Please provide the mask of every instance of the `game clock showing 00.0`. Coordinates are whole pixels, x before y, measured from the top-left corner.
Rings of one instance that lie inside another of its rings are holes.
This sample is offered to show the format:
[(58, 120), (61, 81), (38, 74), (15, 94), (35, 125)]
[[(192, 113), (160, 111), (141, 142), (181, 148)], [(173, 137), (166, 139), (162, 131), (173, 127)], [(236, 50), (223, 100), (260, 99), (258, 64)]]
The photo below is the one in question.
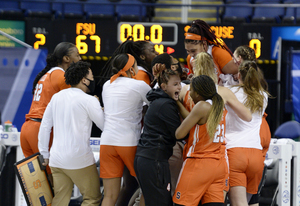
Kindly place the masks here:
[[(190, 26), (186, 24), (138, 22), (116, 22), (112, 20), (87, 22), (75, 20), (57, 20), (53, 21), (31, 20), (26, 20), (27, 31), (26, 37), (27, 43), (31, 45), (35, 48), (47, 48), (49, 52), (52, 52), (57, 44), (63, 41), (74, 43), (77, 47), (81, 55), (92, 56), (111, 56), (117, 47), (129, 37), (127, 36), (132, 36), (134, 41), (144, 40), (151, 41), (155, 46), (156, 52), (161, 53), (166, 52), (171, 53), (177, 58), (179, 57), (184, 58), (187, 56), (184, 45), (184, 34)], [(248, 45), (255, 49), (257, 58), (266, 59), (270, 59), (270, 38), (269, 40), (271, 26), (253, 26), (252, 25), (211, 25), (211, 29), (215, 33), (217, 37), (222, 39), (232, 51), (241, 45)]]
[(177, 45), (178, 41), (178, 28), (177, 24), (173, 23), (152, 23), (138, 22), (140, 23), (132, 22), (122, 22), (118, 23), (118, 42), (121, 43), (125, 41), (129, 37), (127, 36), (132, 36), (134, 41), (142, 41), (144, 40), (152, 42), (155, 46), (155, 50), (160, 54), (164, 52), (165, 51), (164, 46), (172, 46)]

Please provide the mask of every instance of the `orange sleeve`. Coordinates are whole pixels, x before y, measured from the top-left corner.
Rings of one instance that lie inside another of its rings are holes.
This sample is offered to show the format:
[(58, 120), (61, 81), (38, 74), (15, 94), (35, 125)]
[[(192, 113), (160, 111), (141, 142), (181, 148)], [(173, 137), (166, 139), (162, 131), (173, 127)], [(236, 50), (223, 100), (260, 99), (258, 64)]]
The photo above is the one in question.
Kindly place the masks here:
[(141, 70), (139, 70), (136, 76), (137, 81), (138, 80), (142, 80), (149, 85), (150, 85), (151, 82), (149, 77), (147, 73), (145, 71)]
[(187, 57), (187, 65), (190, 73), (193, 74), (193, 68), (190, 62), (191, 57), (189, 54)]
[(224, 49), (220, 48), (221, 47), (214, 46), (212, 49), (212, 53), (213, 59), (216, 65), (220, 71), (218, 72), (223, 73), (222, 70), (224, 66), (232, 60), (232, 57), (230, 53)]
[(56, 70), (51, 73), (51, 82), (53, 86), (56, 89), (54, 90), (60, 91), (67, 88), (70, 88), (71, 86), (66, 84), (65, 81), (64, 72), (60, 70)]

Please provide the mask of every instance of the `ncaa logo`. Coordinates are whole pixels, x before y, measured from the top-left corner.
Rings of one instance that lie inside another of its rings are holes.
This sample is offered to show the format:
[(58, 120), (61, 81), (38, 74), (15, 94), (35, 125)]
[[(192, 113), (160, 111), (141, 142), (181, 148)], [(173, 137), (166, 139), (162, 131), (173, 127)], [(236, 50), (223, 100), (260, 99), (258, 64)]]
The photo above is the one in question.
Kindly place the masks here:
[(176, 199), (180, 199), (181, 194), (182, 193), (178, 192), (176, 194)]
[(279, 152), (279, 147), (278, 146), (274, 146), (272, 150), (273, 152), (273, 154), (277, 155)]
[(8, 134), (4, 133), (1, 134), (1, 139), (8, 139)]
[(288, 191), (286, 189), (282, 194), (282, 200), (284, 203), (288, 203), (289, 201), (290, 196)]
[(297, 189), (297, 196), (300, 197), (300, 186), (298, 186)]

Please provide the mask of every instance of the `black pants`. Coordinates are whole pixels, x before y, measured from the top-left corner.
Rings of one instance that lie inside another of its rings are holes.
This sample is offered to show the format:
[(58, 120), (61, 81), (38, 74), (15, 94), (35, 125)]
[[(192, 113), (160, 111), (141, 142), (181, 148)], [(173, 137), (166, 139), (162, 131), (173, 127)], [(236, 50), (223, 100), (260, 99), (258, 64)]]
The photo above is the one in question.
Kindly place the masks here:
[(134, 168), (140, 185), (144, 196), (146, 206), (172, 206), (172, 199), (170, 189), (171, 191), (171, 180), (169, 166), (168, 161), (165, 162), (161, 161), (157, 161), (142, 157), (136, 156), (134, 163)]

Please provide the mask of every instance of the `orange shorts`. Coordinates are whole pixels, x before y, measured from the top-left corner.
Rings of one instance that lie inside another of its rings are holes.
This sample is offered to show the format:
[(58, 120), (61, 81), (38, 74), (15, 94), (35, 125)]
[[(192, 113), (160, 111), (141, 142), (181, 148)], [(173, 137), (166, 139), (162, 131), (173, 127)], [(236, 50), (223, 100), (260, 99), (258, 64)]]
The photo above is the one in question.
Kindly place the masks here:
[(126, 165), (132, 176), (136, 177), (136, 174), (134, 170), (134, 160), (136, 152), (137, 146), (125, 147), (121, 146), (101, 145), (100, 146), (100, 177), (103, 178), (112, 178), (121, 177), (123, 176), (124, 164)]
[[(40, 125), (42, 123), (31, 120), (26, 120), (24, 124), (22, 126), (20, 134), (20, 140), (21, 148), (25, 157), (25, 158), (30, 156), (38, 152), (39, 152), (38, 147), (38, 136)], [(49, 148), (51, 148), (53, 139), (53, 133), (52, 131), (50, 135)], [(50, 174), (52, 173), (50, 168), (48, 165), (46, 168), (48, 174)]]
[(229, 181), (230, 187), (238, 186), (242, 186), (246, 188), (247, 192), (251, 194), (256, 194), (262, 177), (262, 173), (264, 168), (264, 159), (263, 155), (262, 150), (251, 148), (232, 148), (227, 150), (229, 161), (229, 166), (230, 170), (229, 177)]
[(198, 206), (199, 202), (203, 204), (214, 202), (217, 203), (224, 203), (224, 178), (226, 171), (227, 164), (224, 157), (219, 160), (210, 158), (205, 158), (201, 159), (197, 158), (188, 158), (184, 161), (183, 165), (176, 188), (173, 198), (173, 202), (181, 205)]

